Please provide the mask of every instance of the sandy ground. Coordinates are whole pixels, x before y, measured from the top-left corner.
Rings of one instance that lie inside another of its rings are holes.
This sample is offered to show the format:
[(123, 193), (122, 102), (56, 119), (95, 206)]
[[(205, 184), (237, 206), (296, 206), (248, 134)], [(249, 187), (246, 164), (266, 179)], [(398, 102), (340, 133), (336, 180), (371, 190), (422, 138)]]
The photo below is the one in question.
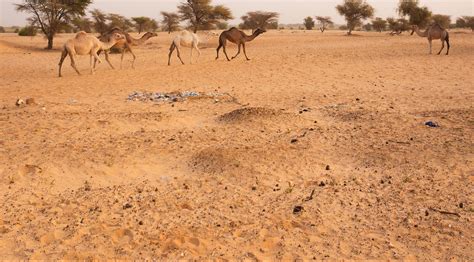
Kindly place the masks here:
[[(22, 38), (9, 34), (0, 34), (0, 254), (3, 259), (125, 259), (129, 258), (279, 260), (300, 259), (365, 259), (474, 260), (474, 226), (474, 80), (474, 33), (451, 33), (452, 51), (450, 56), (427, 55), (428, 42), (420, 37), (406, 35), (395, 37), (377, 33), (362, 33), (353, 37), (344, 36), (342, 32), (268, 32), (247, 45), (247, 53), (253, 60), (215, 61), (216, 38), (211, 38), (197, 64), (181, 66), (175, 56), (171, 67), (167, 66), (167, 53), (171, 36), (162, 33), (137, 50), (136, 70), (131, 69), (128, 56), (123, 70), (112, 70), (103, 62), (95, 75), (89, 75), (89, 57), (78, 58), (78, 66), (84, 74), (78, 77), (66, 60), (62, 78), (57, 78), (57, 64), (60, 54), (59, 46), (72, 35), (58, 35), (55, 51), (44, 51), (45, 41), (42, 37)], [(187, 91), (228, 93), (236, 99), (193, 99), (174, 103), (132, 102), (125, 99), (134, 91), (164, 92)], [(34, 98), (35, 104), (17, 107), (14, 102), (19, 98)], [(425, 126), (427, 120), (439, 123), (438, 129)], [(111, 61), (119, 67), (119, 55), (114, 55)], [(189, 49), (182, 55), (189, 63)], [(436, 40), (433, 50), (438, 51), (440, 43)], [(234, 55), (236, 48), (231, 45), (229, 53)]]

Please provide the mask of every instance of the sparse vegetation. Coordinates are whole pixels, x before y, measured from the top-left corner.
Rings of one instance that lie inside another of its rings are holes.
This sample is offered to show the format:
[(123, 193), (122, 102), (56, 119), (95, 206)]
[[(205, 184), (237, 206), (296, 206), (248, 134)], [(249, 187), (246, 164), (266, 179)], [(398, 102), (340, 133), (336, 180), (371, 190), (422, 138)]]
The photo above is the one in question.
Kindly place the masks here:
[(230, 9), (222, 5), (217, 5), (215, 6), (211, 5), (211, 0), (186, 0), (181, 3), (178, 7), (178, 12), (179, 12), (181, 21), (185, 21), (188, 22), (189, 26), (195, 34), (199, 30), (205, 30), (214, 29), (218, 23), (232, 19), (233, 17)]
[(162, 17), (162, 22), (163, 26), (162, 30), (169, 33), (170, 34), (171, 32), (179, 30), (179, 16), (177, 13), (165, 12), (161, 12)]
[(393, 35), (400, 35), (402, 32), (410, 30), (409, 24), (407, 19), (402, 18), (398, 19), (392, 18), (387, 18), (388, 27), (391, 32), (390, 34)]
[(73, 1), (61, 0), (54, 1), (42, 0), (23, 0), (23, 4), (16, 4), (16, 10), (19, 12), (23, 12), (33, 14), (29, 19), (32, 26), (38, 26), (44, 34), (48, 40), (47, 49), (53, 49), (53, 40), (56, 33), (58, 33), (64, 23), (67, 23), (77, 16), (84, 16), (86, 8), (91, 4), (92, 0), (77, 0)]
[(5, 33), (6, 32), (4, 27), (2, 26), (0, 26), (0, 33)]
[(407, 16), (409, 17), (408, 22), (411, 25), (416, 25), (421, 28), (425, 27), (430, 23), (430, 19), (432, 14), (430, 10), (426, 7), (419, 7), (419, 0), (400, 0), (398, 10), (399, 15), (406, 17)]
[(387, 26), (387, 21), (379, 17), (376, 17), (372, 22), (373, 29), (378, 32), (381, 32), (386, 30)]
[(311, 30), (313, 29), (315, 25), (315, 20), (311, 17), (309, 16), (304, 19), (304, 23), (306, 30)]
[(435, 23), (439, 24), (441, 27), (445, 28), (449, 28), (451, 23), (451, 19), (450, 16), (446, 15), (437, 14), (433, 15), (432, 14), (431, 20)]
[(275, 12), (253, 11), (254, 12), (249, 12), (245, 15), (241, 17), (241, 18), (243, 22), (238, 26), (242, 29), (250, 29), (254, 30), (258, 28), (265, 29), (277, 29), (278, 27), (278, 20), (279, 14)]
[(456, 27), (461, 28), (470, 28), (473, 32), (474, 30), (474, 16), (462, 16), (456, 20)]
[(319, 23), (321, 25), (319, 29), (320, 29), (321, 32), (324, 32), (329, 26), (334, 24), (331, 18), (326, 16), (326, 17), (321, 16), (317, 16), (316, 19)]
[(19, 36), (36, 36), (37, 32), (37, 29), (33, 26), (28, 26), (21, 28), (18, 33)]
[(362, 25), (362, 21), (368, 18), (373, 17), (374, 12), (374, 8), (368, 4), (365, 0), (344, 0), (343, 4), (337, 6), (336, 8), (339, 13), (344, 16), (347, 22), (348, 32), (347, 34), (350, 35), (355, 28)]

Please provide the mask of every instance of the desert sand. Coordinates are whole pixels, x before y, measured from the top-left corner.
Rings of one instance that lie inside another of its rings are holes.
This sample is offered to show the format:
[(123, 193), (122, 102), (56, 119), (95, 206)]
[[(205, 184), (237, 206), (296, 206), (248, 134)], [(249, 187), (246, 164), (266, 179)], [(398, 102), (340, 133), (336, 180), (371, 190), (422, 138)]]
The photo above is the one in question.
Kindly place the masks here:
[[(94, 76), (89, 74), (89, 57), (78, 57), (78, 67), (84, 75), (77, 75), (66, 60), (62, 78), (57, 77), (60, 46), (73, 35), (58, 35), (54, 51), (45, 51), (45, 38), (0, 34), (0, 255), (4, 259), (151, 259), (166, 260), (189, 259), (242, 260), (345, 259), (474, 260), (474, 107), (474, 34), (467, 32), (451, 32), (452, 49), (449, 56), (428, 55), (427, 40), (406, 34), (393, 37), (383, 33), (361, 33), (349, 38), (341, 32), (270, 31), (247, 45), (248, 61), (242, 55), (234, 61), (214, 60), (217, 37), (210, 37), (203, 46), (202, 55), (196, 64), (189, 65), (189, 48), (183, 51), (184, 66), (173, 56), (172, 66), (167, 66), (168, 47), (174, 34), (161, 33), (136, 50), (136, 70), (131, 69), (128, 55), (123, 70), (111, 70), (104, 60)], [(126, 101), (133, 91), (162, 92), (187, 91), (226, 94), (234, 99), (205, 97), (165, 103)], [(27, 105), (15, 106), (17, 98), (35, 100)], [(118, 68), (121, 56), (113, 54), (112, 61)], [(440, 127), (426, 127), (426, 121), (436, 122)], [(229, 44), (229, 55), (236, 53), (236, 47)], [(435, 40), (433, 51), (438, 51), (441, 43)]]

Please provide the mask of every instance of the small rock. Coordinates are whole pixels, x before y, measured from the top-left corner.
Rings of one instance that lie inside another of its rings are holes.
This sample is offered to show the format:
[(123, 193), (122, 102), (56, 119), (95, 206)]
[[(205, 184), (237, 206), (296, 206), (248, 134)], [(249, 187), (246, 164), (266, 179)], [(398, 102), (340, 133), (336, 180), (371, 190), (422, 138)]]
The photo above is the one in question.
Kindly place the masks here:
[(464, 204), (461, 202), (459, 205), (460, 208), (464, 208)]
[(319, 184), (320, 187), (324, 187), (326, 184), (323, 182), (325, 181), (321, 181)]
[(26, 100), (26, 104), (29, 105), (36, 105), (37, 104), (34, 98), (29, 98), (27, 99)]
[(305, 207), (301, 206), (297, 205), (299, 206), (295, 206), (293, 210), (293, 214), (297, 214), (301, 213), (304, 209), (304, 208)]
[(291, 143), (294, 144), (298, 142), (298, 139), (295, 138), (291, 140)]
[(258, 188), (256, 186), (252, 186), (251, 190), (252, 189), (254, 191)]
[(15, 104), (15, 105), (19, 107), (20, 106), (24, 105), (25, 103), (25, 101), (19, 98), (19, 100), (18, 98)]
[(325, 169), (328, 171), (330, 170), (330, 166), (328, 165), (327, 164)]
[(127, 209), (132, 208), (132, 204), (128, 203), (126, 203), (123, 207), (123, 209)]

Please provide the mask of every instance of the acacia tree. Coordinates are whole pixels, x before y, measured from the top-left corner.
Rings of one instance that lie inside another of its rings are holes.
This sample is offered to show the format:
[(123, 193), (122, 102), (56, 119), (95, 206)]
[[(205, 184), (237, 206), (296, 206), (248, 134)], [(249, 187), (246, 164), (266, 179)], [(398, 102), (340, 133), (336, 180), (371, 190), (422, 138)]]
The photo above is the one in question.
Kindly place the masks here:
[(304, 19), (304, 25), (307, 30), (312, 30), (314, 28), (315, 24), (315, 22), (313, 18), (309, 16)]
[(133, 26), (133, 23), (127, 18), (123, 16), (118, 14), (111, 13), (107, 15), (107, 20), (109, 21), (108, 25), (108, 29), (117, 28), (119, 28), (125, 32), (130, 30)]
[(134, 26), (137, 30), (140, 35), (142, 31), (149, 30), (151, 23), (152, 19), (149, 19), (151, 18), (140, 16), (142, 17), (133, 17), (131, 18), (134, 23)]
[(278, 21), (279, 13), (274, 12), (254, 11), (253, 12), (249, 12), (245, 15), (241, 17), (242, 21), (243, 21), (239, 26), (240, 28), (245, 29), (250, 29), (254, 30), (258, 28), (265, 29), (274, 29), (278, 28)]
[(459, 17), (456, 21), (456, 27), (461, 28), (470, 28), (473, 32), (474, 30), (474, 16), (461, 16), (463, 17)]
[(425, 27), (429, 24), (431, 15), (432, 15), (431, 11), (426, 7), (419, 7), (419, 0), (400, 0), (398, 7), (398, 14), (404, 17), (408, 16), (409, 18), (408, 20), (410, 25), (416, 25), (421, 28)]
[(178, 7), (178, 12), (179, 12), (181, 21), (187, 21), (195, 33), (200, 29), (210, 29), (215, 27), (218, 23), (232, 19), (233, 19), (231, 11), (226, 7), (222, 5), (218, 5), (214, 6), (211, 5), (211, 0), (186, 0), (181, 3)]
[(84, 32), (91, 33), (92, 31), (93, 24), (92, 22), (89, 18), (85, 17), (75, 17), (71, 22), (72, 27), (74, 32), (82, 31), (86, 31)]
[(107, 15), (103, 12), (97, 9), (95, 9), (90, 12), (93, 20), (94, 20), (93, 24), (94, 30), (98, 33), (102, 34), (106, 33), (109, 29), (108, 25), (107, 24)]
[(448, 15), (434, 14), (436, 15), (432, 15), (431, 20), (435, 23), (439, 25), (444, 28), (449, 28), (449, 27), (451, 23), (451, 19), (449, 15)]
[(374, 8), (368, 4), (365, 0), (344, 0), (343, 4), (337, 6), (336, 8), (339, 13), (344, 16), (347, 22), (348, 32), (347, 34), (350, 36), (355, 27), (362, 25), (362, 20), (373, 17), (374, 12)]
[(161, 14), (163, 17), (162, 22), (163, 26), (163, 30), (168, 32), (170, 35), (170, 33), (179, 29), (179, 16), (177, 13), (167, 12), (161, 12)]
[(60, 30), (62, 25), (69, 22), (77, 16), (84, 16), (86, 8), (93, 1), (89, 0), (76, 0), (72, 1), (68, 0), (23, 0), (23, 3), (19, 4), (15, 4), (17, 12), (24, 12), (32, 14), (30, 20), (39, 27), (46, 37), (48, 42), (47, 49), (53, 49), (53, 40), (56, 33)]
[(372, 21), (372, 26), (375, 31), (380, 32), (384, 31), (386, 29), (387, 25), (387, 21), (379, 17), (376, 17), (375, 20)]
[(392, 18), (387, 18), (388, 27), (391, 31), (390, 33), (392, 36), (396, 34), (396, 35), (400, 35), (402, 32), (410, 30), (409, 21), (403, 18), (398, 19)]
[(330, 17), (317, 16), (316, 19), (321, 25), (320, 30), (323, 34), (325, 30), (326, 30), (328, 26), (334, 24)]

